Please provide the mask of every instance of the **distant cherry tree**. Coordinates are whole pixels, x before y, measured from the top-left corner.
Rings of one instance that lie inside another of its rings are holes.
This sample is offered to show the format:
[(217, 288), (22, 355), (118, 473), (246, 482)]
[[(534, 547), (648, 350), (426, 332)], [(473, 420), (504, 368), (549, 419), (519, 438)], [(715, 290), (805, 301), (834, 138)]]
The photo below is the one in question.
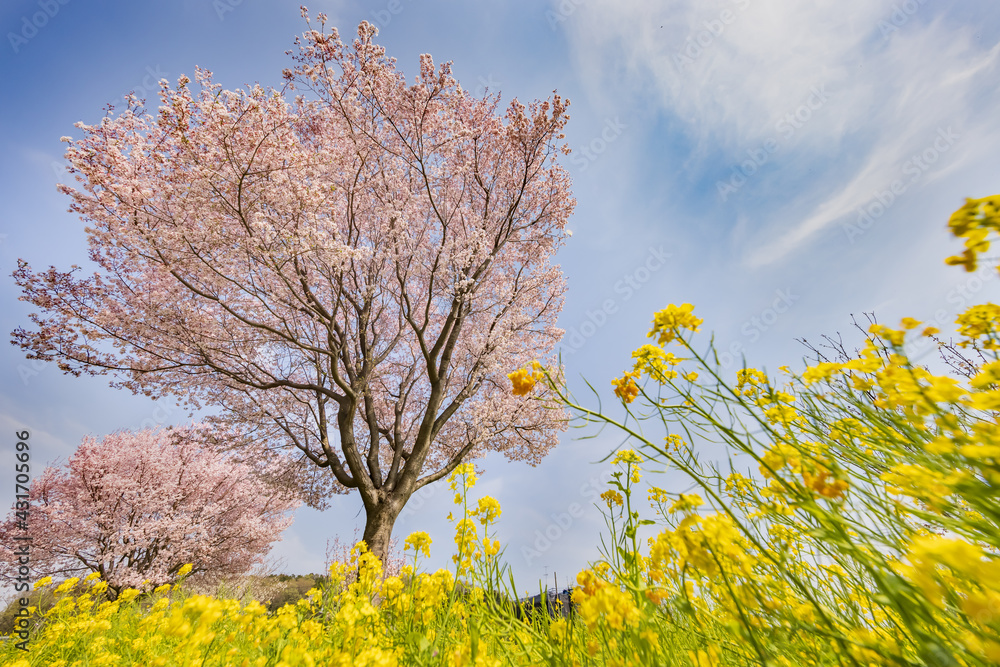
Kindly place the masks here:
[[(12, 580), (18, 569), (14, 546), (28, 544), (32, 577), (67, 577), (98, 572), (116, 595), (123, 587), (154, 586), (172, 581), (185, 563), (193, 564), (192, 575), (224, 576), (242, 574), (261, 561), (292, 519), (286, 514), (300, 504), (284, 490), (273, 488), (255, 477), (250, 469), (230, 460), (210, 443), (213, 437), (205, 427), (193, 427), (113, 433), (100, 440), (87, 437), (64, 467), (48, 467), (30, 486), (30, 509), (25, 523), (13, 513), (0, 525), (1, 577)], [(15, 536), (32, 538), (18, 541)]]
[(242, 434), (239, 458), (255, 466), (281, 456), (310, 505), (323, 509), (330, 494), (357, 489), (367, 511), (363, 539), (384, 558), (394, 521), (413, 492), (447, 476), (460, 462), (494, 451), (535, 465), (556, 443), (565, 415), (537, 400), (512, 394), (508, 373), (537, 359), (547, 361), (563, 332), (556, 325), (566, 286), (553, 256), (569, 233), (565, 228), (574, 206), (568, 172), (558, 164), (569, 102), (557, 96), (525, 106), (515, 99), (499, 113), (499, 97), (473, 98), (454, 80), (449, 63), (436, 68), (429, 54), (421, 56), (419, 74), (411, 85), (373, 40), (377, 29), (362, 21), (352, 45), (345, 45), (319, 14), (319, 28), (301, 36), (294, 69), (285, 70), (286, 90), (222, 90), (205, 70), (197, 71), (198, 93), (183, 76), (175, 90), (163, 81), (158, 112), (148, 115), (136, 101), (94, 126), (78, 124), (85, 137), (70, 143), (66, 156), (82, 188), (61, 187), (88, 226), (90, 258), (101, 269), (89, 277), (50, 268), (36, 273), (22, 260), (14, 276), (28, 300), (43, 312), (32, 316), (37, 328), (15, 330), (14, 339), (33, 359), (54, 360), (66, 373), (115, 373), (118, 386), (156, 397), (173, 395), (214, 409), (217, 421)]

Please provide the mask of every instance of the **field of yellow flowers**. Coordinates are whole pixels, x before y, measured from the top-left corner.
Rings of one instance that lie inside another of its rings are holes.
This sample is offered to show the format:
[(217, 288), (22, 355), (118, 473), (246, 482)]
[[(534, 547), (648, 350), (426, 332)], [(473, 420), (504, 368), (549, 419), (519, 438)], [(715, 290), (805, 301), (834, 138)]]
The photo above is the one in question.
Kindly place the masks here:
[[(951, 349), (965, 361), (954, 374), (937, 375), (908, 361), (903, 346), (913, 336), (935, 337), (939, 332), (907, 317), (896, 327), (874, 324), (859, 354), (818, 361), (798, 374), (784, 366), (776, 377), (748, 367), (724, 378), (711, 346), (700, 353), (693, 342), (702, 322), (688, 303), (657, 312), (649, 336), (656, 341), (633, 352), (632, 367), (613, 383), (627, 416), (618, 420), (582, 405), (567, 392), (558, 375), (537, 364), (511, 373), (515, 394), (568, 407), (579, 422), (612, 425), (630, 436), (633, 448), (616, 453), (617, 474), (602, 497), (609, 529), (601, 560), (578, 575), (570, 618), (518, 614), (508, 597), (513, 585), (493, 532), (501, 507), (492, 497), (470, 498), (476, 479), (471, 464), (457, 468), (450, 481), (457, 502), (454, 571), (423, 572), (419, 563), (429, 555), (430, 539), (422, 532), (405, 539), (408, 564), (399, 576), (383, 578), (378, 561), (359, 543), (349, 563), (332, 565), (331, 584), (270, 615), (261, 604), (184, 594), (183, 582), (147, 593), (130, 590), (109, 602), (104, 582), (68, 580), (55, 588), (58, 604), (35, 618), (29, 653), (6, 641), (0, 649), (0, 662), (13, 667), (107, 665), (293, 666), (298, 665), (657, 665), (708, 666), (890, 665), (938, 667), (1000, 665), (1000, 305), (973, 306), (957, 318), (960, 339)], [(966, 252), (947, 261), (973, 270), (1000, 226), (999, 196), (969, 202), (950, 219), (953, 232), (966, 240)], [(652, 486), (644, 499), (636, 490), (641, 477), (669, 467), (687, 473), (698, 492), (680, 494)], [(702, 442), (724, 444), (730, 454), (726, 468), (699, 460), (696, 451)]]

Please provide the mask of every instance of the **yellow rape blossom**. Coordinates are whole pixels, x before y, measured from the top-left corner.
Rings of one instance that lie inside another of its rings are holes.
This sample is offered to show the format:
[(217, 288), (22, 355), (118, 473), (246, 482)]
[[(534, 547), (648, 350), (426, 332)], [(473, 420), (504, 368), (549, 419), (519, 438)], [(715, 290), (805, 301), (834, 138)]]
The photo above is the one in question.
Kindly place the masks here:
[(1000, 231), (1000, 194), (979, 199), (967, 199), (965, 205), (953, 213), (949, 221), (949, 227), (954, 235), (965, 240), (965, 250), (961, 255), (949, 257), (944, 261), (950, 265), (960, 265), (970, 272), (977, 268), (978, 255), (989, 249), (990, 243), (986, 240), (990, 232)]
[(818, 381), (827, 379), (843, 369), (843, 364), (831, 362), (821, 362), (814, 366), (808, 367), (804, 372), (802, 376), (803, 381), (807, 384), (812, 384)]
[(603, 623), (615, 630), (623, 630), (626, 626), (636, 626), (641, 618), (641, 613), (632, 596), (606, 581), (596, 571), (584, 570), (577, 577), (579, 587), (573, 590), (572, 599), (578, 610), (579, 615), (589, 629), (593, 630)]
[(423, 553), (426, 557), (430, 557), (430, 551), (431, 539), (428, 533), (424, 531), (417, 531), (410, 534), (404, 541), (404, 548), (412, 549), (415, 554)]
[(751, 368), (737, 370), (737, 391), (748, 397), (752, 398), (757, 395), (762, 386), (766, 387), (769, 381), (766, 375), (757, 369)]
[(675, 501), (668, 510), (671, 513), (689, 512), (694, 510), (703, 505), (705, 503), (700, 496), (696, 494), (679, 494), (678, 500)]
[(639, 464), (643, 461), (633, 449), (626, 449), (618, 452), (612, 460), (612, 465), (616, 465), (620, 463), (633, 464)]
[(121, 592), (118, 598), (120, 600), (123, 602), (129, 602), (135, 599), (140, 594), (139, 590), (132, 588), (127, 588)]
[(614, 393), (625, 403), (631, 403), (639, 393), (639, 389), (635, 381), (641, 374), (636, 371), (631, 372), (625, 372), (623, 378), (611, 380), (615, 388)]
[(508, 378), (512, 381), (512, 393), (517, 396), (524, 396), (531, 392), (537, 382), (544, 378), (544, 374), (541, 370), (541, 365), (536, 361), (532, 363), (532, 369), (523, 368), (508, 374)]
[(607, 490), (600, 494), (601, 499), (605, 501), (609, 508), (613, 508), (614, 505), (623, 506), (624, 501), (620, 493), (614, 490)]
[(867, 331), (889, 341), (893, 346), (898, 347), (903, 345), (905, 337), (905, 331), (892, 329), (884, 325), (876, 324), (872, 324)]
[(55, 594), (60, 594), (65, 593), (71, 590), (81, 580), (77, 577), (70, 577), (60, 584), (55, 590)]
[(803, 477), (806, 487), (827, 498), (833, 499), (837, 499), (841, 498), (849, 487), (849, 483), (844, 480), (832, 479), (829, 471), (823, 470), (814, 475), (807, 471), (803, 471)]
[(1000, 386), (1000, 361), (993, 361), (985, 364), (979, 368), (979, 372), (975, 376), (970, 379), (970, 385), (977, 389), (986, 389), (993, 385)]
[(970, 344), (970, 340), (974, 341), (984, 337), (988, 338), (982, 344), (985, 349), (996, 349), (996, 341), (992, 340), (1000, 331), (1000, 306), (990, 303), (972, 306), (958, 316), (955, 322), (959, 325), (958, 333), (968, 339), (958, 342), (959, 347), (966, 347)]
[(480, 523), (484, 525), (495, 521), (501, 514), (501, 509), (500, 504), (495, 498), (488, 496), (484, 496), (478, 500), (477, 508), (471, 513), (478, 517)]
[(688, 449), (688, 445), (678, 434), (669, 434), (663, 438), (667, 445), (668, 449), (672, 449), (673, 451), (679, 453)]
[(666, 352), (660, 347), (648, 344), (636, 350), (631, 354), (635, 361), (633, 370), (638, 373), (645, 373), (654, 380), (662, 383), (678, 377), (678, 372), (672, 369), (684, 360), (671, 353)]
[(670, 494), (665, 490), (651, 485), (647, 492), (648, 498), (651, 503), (661, 504), (669, 500)]
[(648, 333), (648, 337), (658, 336), (658, 345), (663, 345), (672, 341), (678, 336), (681, 329), (686, 329), (696, 332), (703, 321), (693, 315), (694, 305), (687, 303), (678, 306), (671, 304), (654, 315), (653, 326), (652, 330)]
[[(475, 471), (475, 466), (471, 463), (463, 463), (456, 466), (449, 475), (448, 479), (450, 487), (453, 491), (457, 491), (459, 483), (463, 484), (463, 489), (468, 489), (473, 487), (477, 481), (477, 477)], [(456, 500), (456, 504), (461, 504), (461, 496), (459, 495)], [(459, 481), (459, 477), (463, 478), (464, 482)]]

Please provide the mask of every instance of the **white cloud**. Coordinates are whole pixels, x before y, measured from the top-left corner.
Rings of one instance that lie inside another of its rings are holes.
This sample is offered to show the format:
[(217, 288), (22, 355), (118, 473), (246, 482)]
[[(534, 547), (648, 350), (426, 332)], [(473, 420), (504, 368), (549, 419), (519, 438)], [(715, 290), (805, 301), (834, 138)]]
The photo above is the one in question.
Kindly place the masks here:
[[(869, 0), (847, 0), (843, 2), (800, 3), (757, 0), (732, 0), (709, 3), (685, 0), (651, 3), (646, 0), (589, 0), (571, 26), (575, 55), (592, 95), (618, 99), (620, 86), (653, 93), (656, 103), (692, 124), (692, 131), (704, 138), (736, 145), (755, 139), (757, 134), (772, 133), (777, 113), (799, 107), (812, 86), (824, 83), (833, 88), (853, 78), (882, 10)], [(854, 95), (871, 95), (870, 91), (856, 91)]]
[[(753, 268), (773, 263), (860, 207), (899, 178), (912, 188), (984, 157), (1000, 143), (993, 115), (998, 87), (1000, 46), (978, 42), (972, 26), (957, 25), (928, 0), (911, 0), (907, 3), (850, 0), (801, 3), (788, 0), (719, 0), (710, 3), (680, 0), (651, 3), (647, 0), (588, 0), (567, 27), (578, 67), (594, 104), (608, 108), (627, 102), (678, 119), (697, 147), (689, 165), (709, 177), (730, 165), (736, 168), (770, 139), (779, 145), (770, 165), (776, 171), (751, 179), (749, 188), (760, 187), (770, 178), (786, 178), (809, 163), (824, 173), (794, 195), (768, 202), (767, 223), (740, 232), (750, 249), (744, 261)], [(929, 150), (948, 127), (962, 137), (948, 155), (916, 173), (903, 174), (911, 157)], [(809, 95), (820, 89), (825, 100)]]

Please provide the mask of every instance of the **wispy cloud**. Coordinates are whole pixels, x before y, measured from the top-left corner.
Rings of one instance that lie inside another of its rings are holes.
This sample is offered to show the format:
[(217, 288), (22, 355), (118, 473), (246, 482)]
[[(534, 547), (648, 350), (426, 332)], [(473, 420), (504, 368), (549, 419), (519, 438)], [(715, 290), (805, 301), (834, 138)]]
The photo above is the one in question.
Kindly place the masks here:
[[(853, 169), (843, 171), (840, 182), (815, 185), (816, 190), (824, 189), (828, 192), (804, 219), (787, 223), (767, 235), (747, 256), (747, 263), (752, 267), (769, 264), (782, 259), (817, 233), (840, 221), (846, 225), (864, 225), (871, 217), (911, 191), (960, 168), (981, 155), (985, 147), (995, 150), (1000, 142), (995, 120), (986, 109), (995, 109), (1000, 45), (983, 54), (961, 39), (949, 43), (936, 24), (926, 28), (921, 35), (900, 37), (901, 50), (915, 58), (899, 58), (886, 69), (898, 70), (897, 78), (906, 82), (894, 90), (887, 85), (886, 95), (871, 112), (871, 137), (863, 162)], [(934, 52), (931, 57), (920, 57), (915, 66), (912, 61), (925, 52)]]
[[(651, 6), (646, 0), (589, 0), (567, 28), (578, 67), (596, 104), (629, 99), (671, 119), (692, 139), (694, 156), (681, 156), (705, 183), (715, 183), (717, 173), (747, 160), (747, 152), (768, 144), (816, 86), (823, 86), (830, 99), (809, 123), (777, 150), (766, 175), (756, 175), (752, 184), (768, 195), (757, 211), (741, 211), (752, 223), (740, 231), (744, 263), (753, 268), (775, 263), (866, 204), (898, 180), (912, 189), (999, 145), (1000, 132), (992, 115), (1000, 88), (999, 46), (980, 41), (972, 26), (956, 25), (941, 13), (945, 8), (927, 1), (873, 2), (869, 0), (799, 3), (788, 0), (720, 0), (711, 3), (677, 0)], [(971, 138), (941, 152), (940, 132)], [(802, 183), (802, 164), (815, 165), (816, 179)], [(907, 162), (936, 152), (938, 157), (924, 168)], [(798, 177), (794, 194), (776, 186)]]

